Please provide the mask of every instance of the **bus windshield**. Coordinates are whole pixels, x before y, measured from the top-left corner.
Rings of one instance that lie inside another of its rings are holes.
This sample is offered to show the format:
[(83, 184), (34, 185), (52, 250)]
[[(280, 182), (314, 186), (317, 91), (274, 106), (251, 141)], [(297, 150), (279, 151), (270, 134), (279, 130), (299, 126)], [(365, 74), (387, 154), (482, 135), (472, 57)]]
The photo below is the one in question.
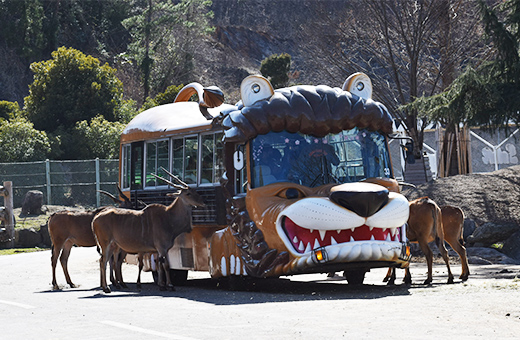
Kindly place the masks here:
[(298, 133), (280, 132), (273, 132), (263, 135), (259, 135), (251, 142), (251, 184), (253, 188), (276, 182), (292, 182), (311, 187), (327, 184), (338, 183), (356, 182), (366, 178), (391, 176), (391, 168), (389, 154), (385, 138), (381, 133), (355, 128), (349, 130), (319, 138)]

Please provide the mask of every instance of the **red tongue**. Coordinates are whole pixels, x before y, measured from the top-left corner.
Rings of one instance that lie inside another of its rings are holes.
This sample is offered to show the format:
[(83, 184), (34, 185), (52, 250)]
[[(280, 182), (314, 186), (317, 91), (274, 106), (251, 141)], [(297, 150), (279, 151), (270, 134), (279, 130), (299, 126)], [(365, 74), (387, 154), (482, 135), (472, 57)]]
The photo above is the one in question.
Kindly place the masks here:
[[(321, 247), (332, 245), (332, 238), (338, 243), (350, 242), (351, 237), (356, 241), (371, 240), (372, 236), (376, 240), (385, 241), (390, 231), (389, 229), (384, 231), (379, 228), (373, 228), (371, 231), (368, 226), (364, 225), (356, 228), (352, 232), (350, 229), (342, 230), (338, 233), (336, 230), (326, 231), (324, 238), (322, 239), (318, 230), (313, 230), (312, 232), (308, 229), (300, 227), (289, 218), (285, 216), (283, 224), (286, 234), (291, 241), (296, 251), (302, 254), (310, 242), (310, 248), (314, 250), (316, 239)], [(395, 240), (393, 236), (391, 240)], [(396, 234), (395, 238), (399, 237)]]

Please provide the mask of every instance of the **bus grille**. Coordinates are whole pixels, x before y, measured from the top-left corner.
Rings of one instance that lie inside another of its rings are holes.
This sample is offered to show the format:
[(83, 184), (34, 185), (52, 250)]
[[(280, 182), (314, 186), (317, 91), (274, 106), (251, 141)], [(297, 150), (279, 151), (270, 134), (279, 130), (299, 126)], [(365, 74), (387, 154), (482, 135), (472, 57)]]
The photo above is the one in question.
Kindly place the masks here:
[[(192, 210), (192, 224), (196, 225), (201, 224), (216, 224), (221, 225), (226, 224), (225, 215), (225, 205), (221, 186), (216, 186), (212, 187), (200, 187), (195, 190), (202, 196), (207, 206), (203, 208), (196, 208)], [(135, 209), (141, 209), (150, 204), (156, 203), (165, 205), (169, 205), (174, 199), (174, 197), (169, 197), (166, 195), (177, 191), (173, 189), (162, 189), (158, 190), (131, 190), (131, 200), (133, 203)]]

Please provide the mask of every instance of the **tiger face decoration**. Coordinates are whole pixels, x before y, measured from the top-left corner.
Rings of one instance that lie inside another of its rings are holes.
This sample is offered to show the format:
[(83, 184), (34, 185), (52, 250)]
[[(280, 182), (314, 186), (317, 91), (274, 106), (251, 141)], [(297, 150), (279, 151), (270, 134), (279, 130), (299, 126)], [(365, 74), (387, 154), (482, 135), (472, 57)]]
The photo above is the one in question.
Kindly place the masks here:
[[(404, 250), (406, 242), (405, 224), (409, 214), (408, 201), (399, 191), (398, 183), (391, 177), (391, 165), (386, 136), (392, 132), (392, 118), (383, 105), (371, 100), (372, 89), (370, 80), (365, 74), (355, 74), (347, 79), (342, 89), (323, 86), (295, 86), (274, 91), (266, 78), (252, 75), (243, 81), (241, 88), (242, 101), (235, 108), (223, 113), (219, 122), (225, 130), (225, 143), (239, 145), (245, 150), (247, 180), (245, 194), (227, 196), (228, 226), (212, 235), (210, 246), (210, 272), (213, 277), (240, 275), (262, 277), (343, 270), (355, 266), (365, 268), (408, 265)], [(224, 187), (230, 185), (224, 181)]]

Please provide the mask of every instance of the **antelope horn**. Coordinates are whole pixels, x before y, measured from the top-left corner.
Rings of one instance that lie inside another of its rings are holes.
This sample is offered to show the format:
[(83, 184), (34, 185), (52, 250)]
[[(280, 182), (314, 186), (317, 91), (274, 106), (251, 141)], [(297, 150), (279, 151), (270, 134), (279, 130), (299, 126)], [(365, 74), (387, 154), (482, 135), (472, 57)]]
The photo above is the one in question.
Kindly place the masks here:
[(417, 188), (416, 185), (410, 183), (404, 182), (398, 182), (399, 185), (406, 186), (414, 188)]
[(97, 190), (97, 192), (102, 193), (106, 195), (111, 198), (114, 202), (119, 204), (123, 201), (117, 198), (113, 195), (110, 193), (106, 191), (101, 190)]
[(153, 173), (151, 173), (152, 176), (163, 181), (177, 189), (181, 190), (186, 188), (172, 182), (168, 180)]
[(161, 170), (162, 170), (172, 178), (175, 180), (186, 189), (189, 187), (186, 183), (181, 180), (176, 176), (171, 173), (163, 167), (161, 165)]
[(121, 188), (117, 185), (116, 186), (118, 191), (120, 195), (120, 197), (122, 197), (125, 202), (130, 202), (130, 199), (122, 192)]

